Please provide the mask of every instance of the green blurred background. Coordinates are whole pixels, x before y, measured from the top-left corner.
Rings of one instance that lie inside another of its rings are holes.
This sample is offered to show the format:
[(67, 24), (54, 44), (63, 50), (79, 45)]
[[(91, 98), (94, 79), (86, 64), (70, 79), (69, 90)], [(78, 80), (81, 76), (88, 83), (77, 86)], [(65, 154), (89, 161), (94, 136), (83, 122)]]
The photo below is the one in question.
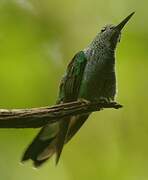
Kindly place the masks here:
[(33, 137), (37, 133), (38, 129), (0, 129), (0, 180), (50, 180), (91, 180), (148, 180), (148, 114), (147, 109), (148, 95), (147, 91), (148, 85), (147, 79), (148, 75), (148, 13), (147, 9), (148, 5), (148, 0), (143, 0), (139, 1), (131, 0), (74, 0), (76, 1), (65, 0), (0, 0), (0, 108), (27, 108), (51, 105), (55, 102), (57, 95), (59, 82), (63, 74), (67, 64), (76, 52), (86, 47), (100, 29), (107, 23), (117, 23), (133, 11), (137, 11), (124, 30), (120, 44), (118, 46), (117, 55), (118, 94), (117, 101), (124, 105), (124, 108), (120, 110), (106, 110), (93, 114), (85, 125), (70, 143), (65, 146), (59, 165), (55, 168), (54, 159), (48, 161), (43, 167), (36, 171), (32, 167), (32, 163), (29, 162), (24, 165), (19, 164), (20, 159), (24, 150)]

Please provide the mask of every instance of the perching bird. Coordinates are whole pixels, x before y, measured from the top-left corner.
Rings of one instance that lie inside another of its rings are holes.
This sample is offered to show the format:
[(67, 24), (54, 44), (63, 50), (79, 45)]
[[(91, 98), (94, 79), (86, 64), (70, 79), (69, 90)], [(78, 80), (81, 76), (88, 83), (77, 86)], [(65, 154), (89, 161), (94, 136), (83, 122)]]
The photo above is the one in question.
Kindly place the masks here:
[[(120, 39), (121, 31), (125, 24), (127, 23), (134, 13), (134, 11), (120, 23), (116, 26), (110, 25), (105, 26), (97, 35), (87, 48), (77, 53), (69, 64), (67, 68), (66, 73), (61, 82), (57, 104), (62, 103), (73, 101), (80, 99), (85, 99), (92, 102), (95, 101), (102, 101), (109, 102), (114, 101), (115, 96), (116, 92), (116, 86), (115, 63), (115, 52), (116, 46)], [(90, 114), (83, 114), (70, 117), (63, 118), (59, 121), (52, 124), (48, 124), (44, 127), (41, 130), (29, 146), (25, 152), (23, 156), (22, 161), (32, 159), (36, 167), (40, 166), (54, 154), (56, 154), (56, 163), (58, 163), (63, 147), (77, 132), (81, 127), (87, 119)]]

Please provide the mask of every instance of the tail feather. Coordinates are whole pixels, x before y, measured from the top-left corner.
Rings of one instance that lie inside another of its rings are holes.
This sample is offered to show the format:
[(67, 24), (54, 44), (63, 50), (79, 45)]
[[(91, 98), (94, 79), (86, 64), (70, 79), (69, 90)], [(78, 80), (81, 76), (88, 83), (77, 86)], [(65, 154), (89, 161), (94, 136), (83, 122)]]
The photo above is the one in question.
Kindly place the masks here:
[(66, 137), (65, 142), (66, 143), (71, 140), (71, 139), (78, 131), (86, 121), (90, 114), (86, 114), (84, 115), (80, 115), (74, 116), (72, 117), (68, 132)]
[(57, 154), (56, 160), (56, 164), (58, 164), (59, 159), (62, 152), (62, 151), (64, 144), (65, 144), (75, 135), (85, 122), (87, 119), (89, 115), (90, 114), (86, 114), (84, 115), (73, 116), (69, 119), (70, 118), (65, 118), (61, 121), (59, 134), (57, 135), (60, 137), (56, 139), (58, 139), (56, 147), (57, 147), (56, 155)]
[(60, 157), (61, 154), (65, 143), (66, 136), (67, 134), (70, 121), (71, 118), (67, 117), (69, 118), (65, 117), (67, 118), (63, 118), (60, 122), (59, 127), (59, 132), (57, 136), (56, 151), (56, 156), (57, 154), (56, 159), (56, 164), (58, 164)]
[(88, 118), (89, 114), (85, 114), (87, 115), (75, 116), (68, 118), (69, 117), (64, 118), (57, 123), (50, 124), (43, 127), (33, 141), (29, 146), (25, 152), (22, 158), (22, 161), (26, 161), (30, 159), (33, 160), (34, 166), (37, 167), (41, 166), (44, 162), (46, 162), (55, 152), (56, 154), (56, 164), (58, 163), (64, 144), (68, 142), (76, 133), (79, 130), (86, 120)]
[(41, 161), (47, 158), (47, 156), (40, 158), (41, 154), (43, 154), (43, 151), (48, 148), (48, 153), (48, 155), (49, 153), (51, 157), (54, 152), (53, 149), (47, 147), (50, 146), (48, 145), (52, 143), (54, 139), (53, 138), (46, 141), (41, 141), (37, 136), (34, 140), (29, 146), (25, 152), (22, 158), (22, 161), (26, 161), (30, 159), (32, 159), (34, 161)]
[(29, 146), (25, 152), (22, 158), (22, 161), (26, 161), (30, 159), (32, 159), (34, 161), (34, 165), (37, 166), (41, 165), (44, 162), (48, 159), (55, 153), (56, 137), (58, 130), (57, 128), (58, 126), (54, 124), (50, 124), (42, 128), (41, 130), (30, 145)]
[(45, 162), (50, 158), (48, 158), (40, 161), (37, 160), (33, 162), (34, 167), (38, 168), (39, 167)]

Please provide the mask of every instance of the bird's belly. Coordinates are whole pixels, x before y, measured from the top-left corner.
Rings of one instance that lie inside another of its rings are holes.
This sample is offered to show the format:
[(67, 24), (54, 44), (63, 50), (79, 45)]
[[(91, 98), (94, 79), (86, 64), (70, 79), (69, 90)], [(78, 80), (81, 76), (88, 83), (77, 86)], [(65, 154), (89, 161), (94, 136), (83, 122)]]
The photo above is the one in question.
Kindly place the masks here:
[(79, 98), (83, 98), (92, 101), (99, 101), (101, 97), (102, 98), (108, 98), (114, 100), (114, 99), (116, 92), (116, 82), (115, 73), (114, 69), (110, 68), (106, 68), (100, 69), (95, 65), (94, 70), (92, 66), (91, 68), (86, 68), (86, 70), (84, 72), (83, 79), (80, 88), (79, 94)]

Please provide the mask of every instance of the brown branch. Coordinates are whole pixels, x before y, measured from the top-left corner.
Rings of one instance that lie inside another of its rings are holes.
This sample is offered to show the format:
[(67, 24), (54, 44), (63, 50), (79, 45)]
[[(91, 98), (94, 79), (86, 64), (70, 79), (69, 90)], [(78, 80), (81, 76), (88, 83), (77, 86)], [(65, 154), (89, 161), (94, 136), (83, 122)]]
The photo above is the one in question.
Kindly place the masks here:
[(52, 123), (60, 120), (61, 117), (72, 116), (70, 115), (75, 115), (97, 111), (99, 111), (104, 108), (113, 108), (117, 109), (122, 107), (122, 105), (115, 103), (117, 102), (105, 103), (106, 102), (98, 103), (97, 102), (93, 103), (84, 101), (73, 101), (75, 102), (66, 103), (53, 106), (49, 107), (45, 107), (26, 109), (13, 109), (9, 110), (5, 109), (0, 109), (0, 128), (38, 128), (43, 126), (47, 124), (48, 123)]

